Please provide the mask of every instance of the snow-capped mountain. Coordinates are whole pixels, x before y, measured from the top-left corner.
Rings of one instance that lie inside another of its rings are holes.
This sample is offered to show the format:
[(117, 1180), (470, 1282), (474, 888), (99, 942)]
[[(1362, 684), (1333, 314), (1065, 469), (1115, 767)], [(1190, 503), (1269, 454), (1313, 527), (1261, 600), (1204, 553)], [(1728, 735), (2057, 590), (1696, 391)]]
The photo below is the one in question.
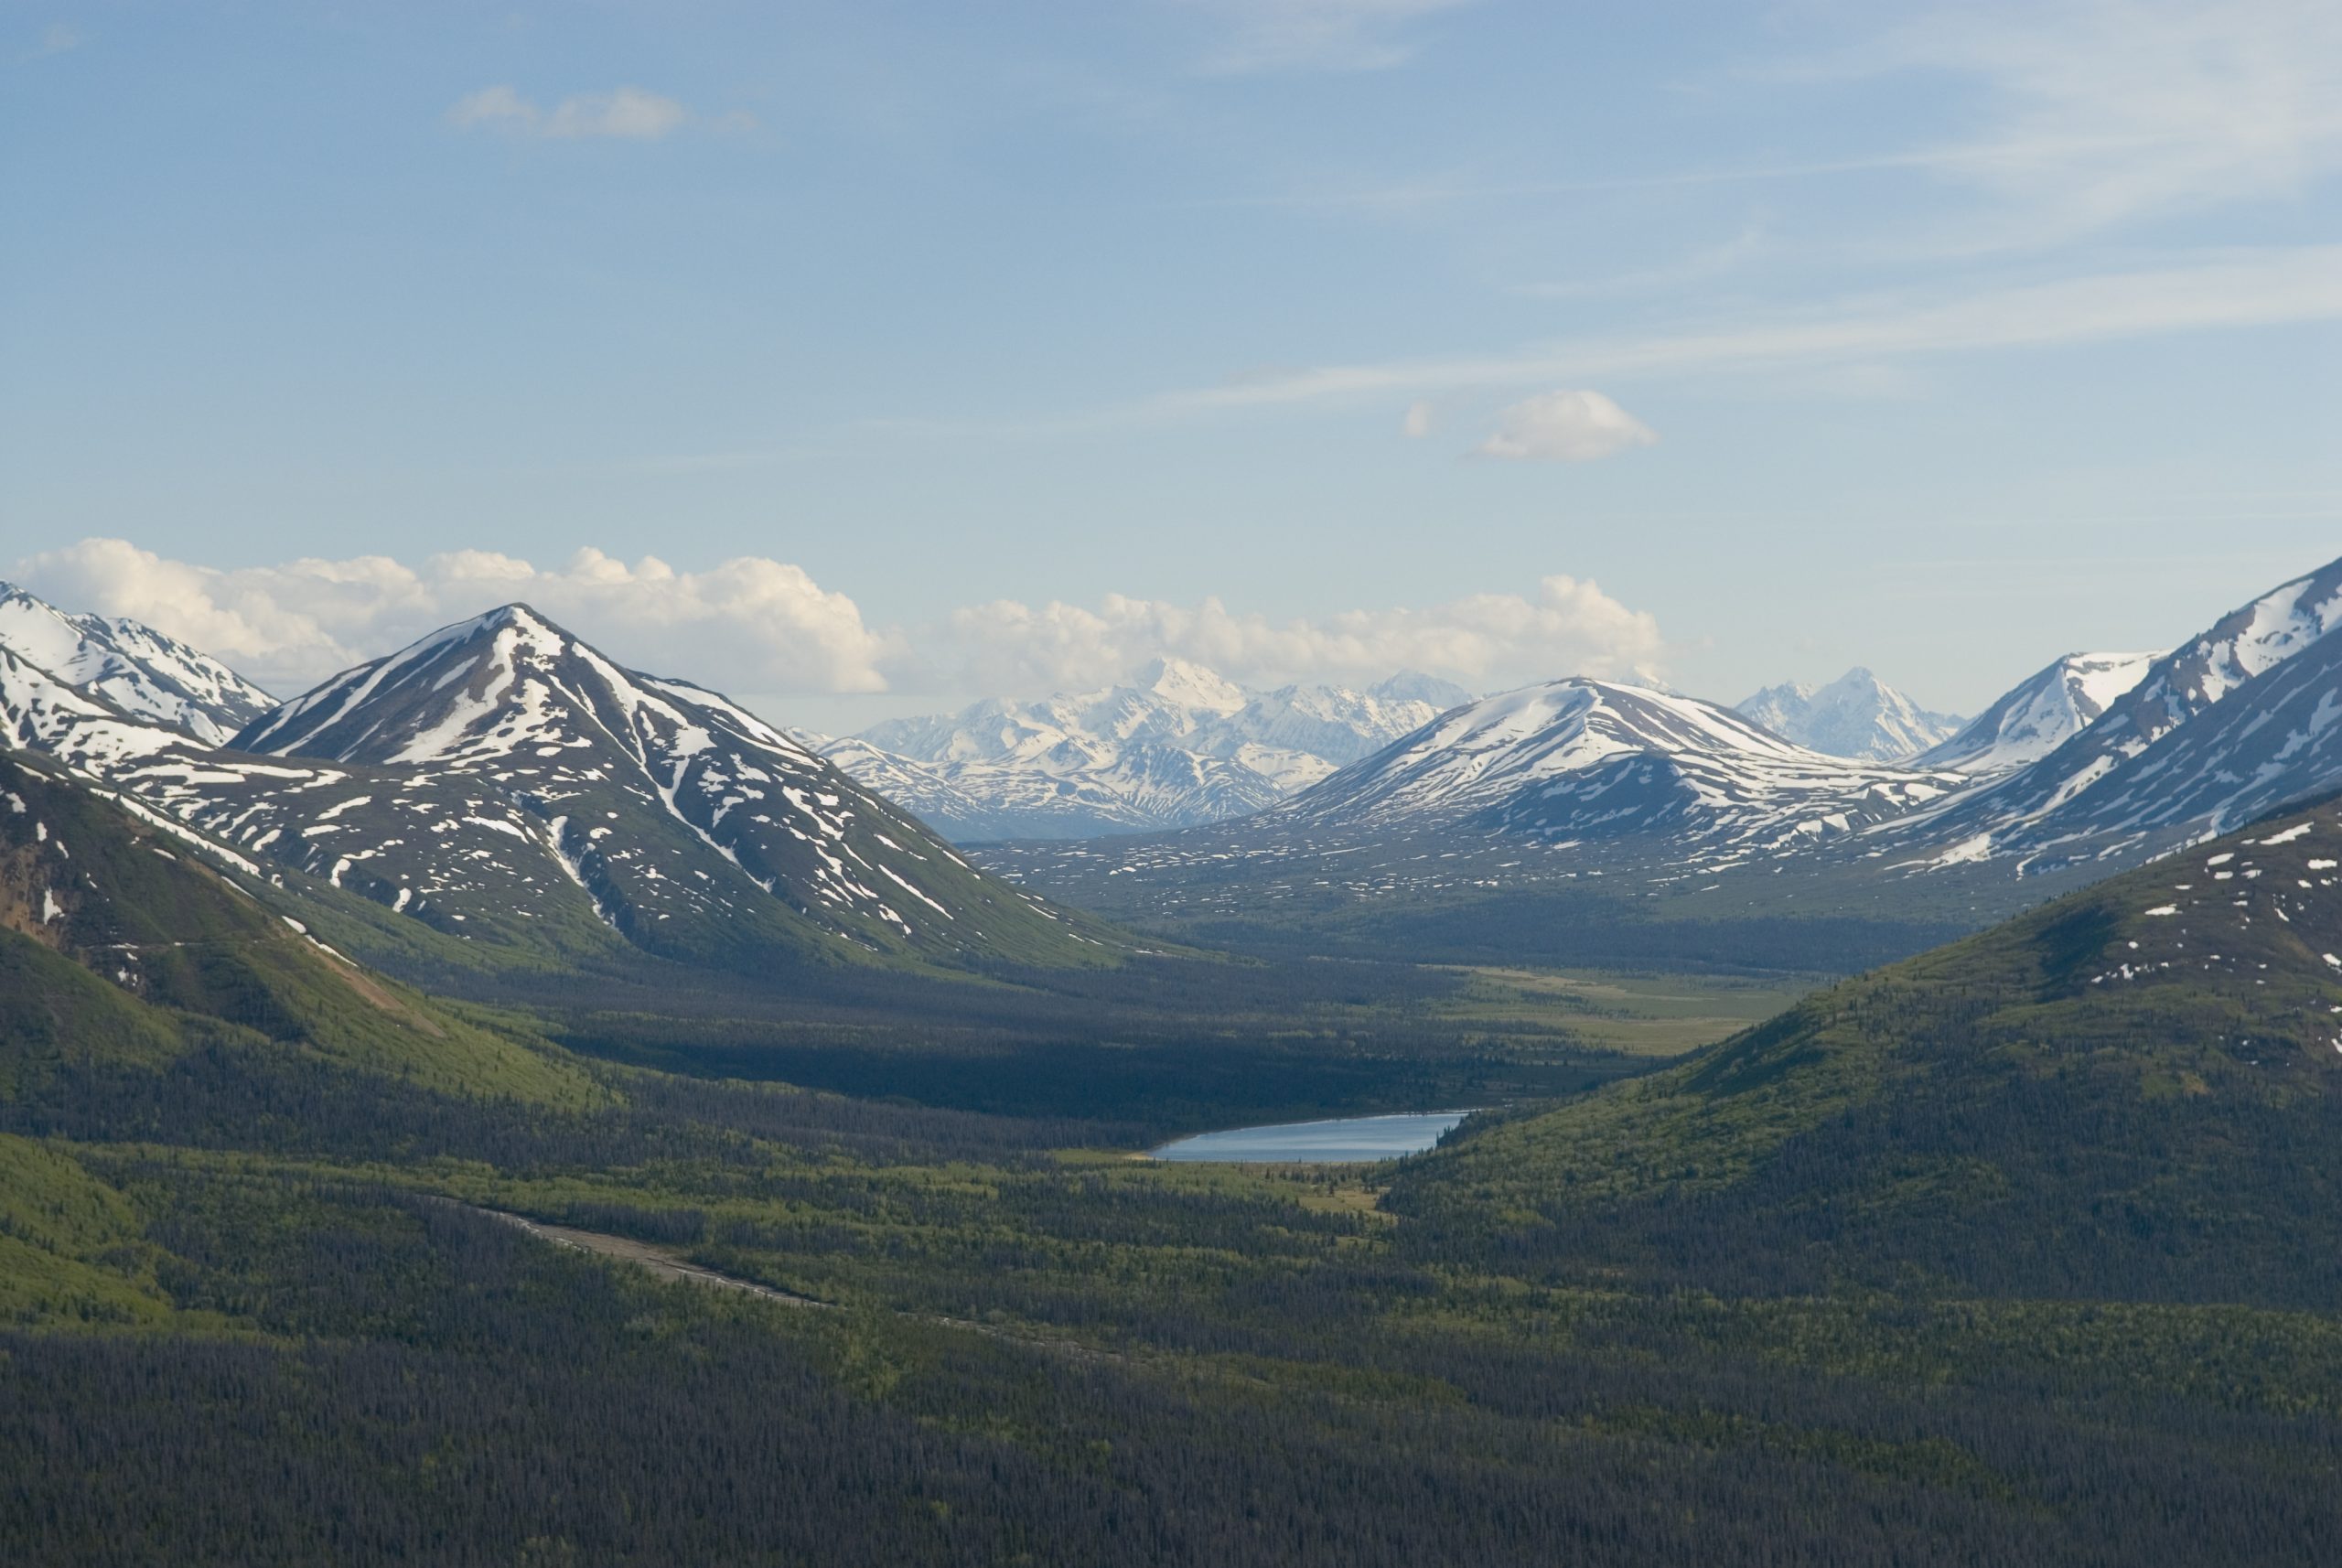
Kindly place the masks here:
[(1958, 716), (1927, 711), (1862, 667), (1855, 667), (1832, 682), (1817, 688), (1804, 683), (1786, 683), (1764, 689), (1739, 703), (1736, 711), (1804, 747), (1832, 755), (1883, 761), (1908, 759), (1951, 736), (1963, 724)]
[(1009, 837), (1069, 837), (1163, 830), (1259, 811), (1423, 724), (1467, 694), (1430, 677), (1407, 673), (1364, 692), (1321, 686), (1293, 686), (1256, 693), (1187, 660), (1159, 660), (1130, 684), (1033, 701), (986, 700), (949, 715), (887, 721), (853, 737), (820, 743), (822, 752), (870, 787), (889, 790), (946, 834), (967, 841)]
[(79, 770), (102, 778), (147, 757), (182, 748), (201, 749), (188, 734), (150, 718), (129, 715), (105, 699), (72, 685), (0, 643), (0, 745), (56, 756)]
[[(2342, 562), (2259, 596), (2175, 651), (2145, 660), (2111, 654), (2059, 660), (1982, 715), (1959, 743), (1896, 767), (1825, 756), (1797, 746), (1744, 715), (1662, 692), (1570, 681), (1488, 699), (1452, 713), (1274, 809), (1252, 818), (1107, 843), (990, 845), (982, 859), (1029, 886), (1139, 921), (1273, 920), (1283, 934), (1321, 918), (1323, 940), (1338, 947), (1367, 929), (1403, 941), (1406, 918), (1512, 920), (1515, 907), (1479, 901), (1525, 895), (1656, 911), (1667, 898), (1697, 923), (1734, 908), (1787, 918), (1819, 916), (1920, 925), (2009, 912), (2029, 899), (2231, 828), (2255, 816), (2342, 789)], [(1355, 930), (1346, 910), (1383, 909)]]
[(0, 582), (0, 646), (48, 671), (66, 685), (97, 695), (125, 714), (155, 720), (185, 731), (208, 745), (220, 745), (238, 729), (275, 705), (275, 698), (210, 657), (136, 621), (64, 612), (20, 588)]
[[(300, 855), (308, 867), (396, 908), (470, 926), (531, 917), (534, 906), (564, 899), (583, 905), (629, 941), (671, 956), (749, 959), (776, 946), (817, 952), (838, 945), (964, 961), (1043, 952), (1064, 944), (1071, 929), (1052, 911), (976, 872), (924, 827), (761, 719), (706, 689), (625, 669), (522, 605), (446, 628), (389, 657), (344, 673), (246, 726), (232, 746), (259, 756), (367, 768), (368, 777), (307, 786)], [(226, 835), (254, 848), (285, 825), (257, 817)]]
[(2043, 868), (2152, 852), (2175, 841), (2229, 831), (2256, 813), (2342, 788), (2342, 754), (2333, 731), (2342, 716), (2342, 639), (2330, 635), (2342, 624), (2342, 560), (2257, 597), (2150, 666), (2140, 682), (2113, 699), (2096, 720), (2035, 763), (1899, 825), (1884, 838), (1896, 845), (1919, 843), (1935, 865), (2011, 855)]
[(2037, 761), (2096, 720), (2110, 704), (2138, 685), (2163, 653), (2076, 653), (2066, 655), (2012, 689), (1949, 739), (1912, 758), (1913, 766), (1950, 769), (1978, 776), (2002, 774)]
[(1547, 839), (1591, 840), (1660, 833), (1678, 843), (1685, 854), (1819, 842), (1900, 813), (1957, 789), (1964, 780), (1845, 759), (1799, 746), (1729, 709), (1647, 688), (1575, 677), (1495, 696), (1454, 711), (1297, 796), (1278, 815), (1338, 827), (1402, 830), (1449, 823)]

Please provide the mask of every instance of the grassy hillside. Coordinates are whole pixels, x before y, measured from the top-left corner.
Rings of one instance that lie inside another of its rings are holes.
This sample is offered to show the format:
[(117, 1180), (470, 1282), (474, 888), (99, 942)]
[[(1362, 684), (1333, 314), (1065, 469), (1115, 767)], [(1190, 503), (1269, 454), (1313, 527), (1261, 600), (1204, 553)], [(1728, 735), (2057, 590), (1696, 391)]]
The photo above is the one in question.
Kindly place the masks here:
[(83, 786), (13, 757), (0, 756), (0, 1095), (37, 1098), (61, 1070), (109, 1066), (158, 1067), (195, 1048), (291, 1054), (442, 1092), (500, 1096), (546, 1103), (583, 1103), (600, 1093), (587, 1076), (541, 1040), (443, 1004), (349, 962), (209, 865), (184, 838), (157, 831)]
[(1492, 1248), (1563, 1274), (1628, 1274), (1792, 1291), (1847, 1283), (1910, 1289), (2213, 1300), (2327, 1301), (2342, 1278), (2342, 820), (2331, 803), (2294, 812), (2050, 904), (1979, 936), (1816, 993), (1797, 1007), (1660, 1074), (1614, 1086), (1554, 1111), (1469, 1134), (1410, 1171), (1392, 1197), (1427, 1250), (1459, 1255)]

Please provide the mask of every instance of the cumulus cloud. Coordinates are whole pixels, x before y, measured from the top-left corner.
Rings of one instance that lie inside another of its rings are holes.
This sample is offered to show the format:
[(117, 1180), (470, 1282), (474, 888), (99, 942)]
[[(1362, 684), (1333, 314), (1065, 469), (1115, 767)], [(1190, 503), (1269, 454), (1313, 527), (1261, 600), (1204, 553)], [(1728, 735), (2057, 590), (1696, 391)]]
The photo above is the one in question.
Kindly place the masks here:
[(1156, 656), (1188, 659), (1250, 684), (1273, 685), (1291, 681), (1380, 679), (1400, 669), (1420, 669), (1483, 685), (1564, 675), (1643, 676), (1654, 673), (1666, 649), (1654, 617), (1628, 607), (1590, 581), (1559, 574), (1542, 578), (1534, 595), (1481, 593), (1429, 608), (1360, 609), (1323, 618), (1278, 620), (1231, 611), (1216, 597), (1190, 607), (1112, 595), (1094, 607), (1053, 602), (1038, 607), (1005, 599), (957, 611), (940, 639), (963, 682), (975, 689), (1023, 693), (1094, 686), (1128, 675)]
[(609, 138), (655, 141), (684, 124), (690, 114), (681, 102), (637, 87), (624, 85), (609, 92), (572, 95), (547, 111), (509, 85), (492, 85), (467, 95), (447, 110), (447, 123), (459, 129), (492, 128), (545, 139)]
[(1402, 432), (1408, 439), (1421, 439), (1430, 435), (1434, 427), (1435, 413), (1433, 403), (1426, 400), (1418, 400), (1408, 407), (1402, 420)]
[(1499, 428), (1476, 449), (1478, 456), (1502, 459), (1579, 462), (1597, 460), (1630, 447), (1652, 446), (1659, 440), (1656, 433), (1606, 395), (1591, 390), (1560, 390), (1528, 399), (1501, 412)]
[(1230, 28), (1228, 39), (1209, 62), (1214, 70), (1234, 74), (1284, 70), (1366, 70), (1385, 69), (1405, 62), (1414, 51), (1405, 31), (1408, 25), (1431, 15), (1471, 4), (1473, 0), (1187, 0), (1187, 4), (1219, 13)]
[(737, 557), (704, 572), (680, 572), (654, 556), (629, 564), (592, 548), (579, 551), (562, 568), (542, 568), (512, 556), (476, 550), (435, 554), (413, 566), (386, 556), (306, 558), (274, 565), (222, 569), (167, 558), (122, 540), (95, 538), (18, 562), (16, 580), (63, 607), (138, 618), (220, 658), (271, 689), (288, 694), (438, 628), (501, 603), (523, 599), (626, 662), (713, 685), (771, 693), (876, 693), (887, 687), (881, 663), (899, 651), (896, 639), (866, 626), (850, 596), (823, 589), (799, 566), (761, 557)]
[(1025, 695), (1111, 684), (1161, 656), (1192, 660), (1254, 686), (1315, 680), (1365, 683), (1413, 668), (1485, 688), (1570, 674), (1655, 677), (1667, 649), (1653, 616), (1624, 606), (1591, 580), (1550, 575), (1528, 593), (1481, 593), (1425, 608), (1390, 607), (1284, 619), (1232, 610), (1215, 597), (1190, 606), (1112, 594), (1094, 605), (1000, 600), (965, 607), (911, 634), (869, 625), (853, 598), (823, 588), (798, 566), (763, 557), (739, 557), (694, 573), (647, 556), (630, 564), (589, 547), (555, 568), (479, 549), (434, 554), (414, 564), (380, 554), (225, 568), (177, 560), (119, 539), (95, 538), (17, 561), (13, 579), (64, 607), (140, 619), (216, 656), (279, 694), (293, 695), (345, 669), (383, 655), (436, 628), (508, 602), (523, 600), (628, 665), (737, 693), (864, 696), (903, 688), (946, 699), (991, 693)]

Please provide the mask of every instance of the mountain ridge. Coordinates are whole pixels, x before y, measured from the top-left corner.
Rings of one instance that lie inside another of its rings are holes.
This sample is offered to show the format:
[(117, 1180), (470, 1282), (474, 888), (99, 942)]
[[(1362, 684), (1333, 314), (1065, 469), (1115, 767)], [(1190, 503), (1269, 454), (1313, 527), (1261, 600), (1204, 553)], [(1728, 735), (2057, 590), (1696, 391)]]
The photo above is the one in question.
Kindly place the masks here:
[(105, 701), (124, 714), (154, 720), (184, 731), (208, 745), (222, 745), (240, 727), (275, 704), (277, 699), (215, 659), (135, 620), (66, 612), (16, 585), (0, 581), (0, 646), (48, 671), (62, 683)]
[[(2229, 830), (2246, 817), (2326, 792), (2342, 767), (2327, 737), (2342, 678), (2342, 639), (2329, 635), (2342, 624), (2342, 559), (2259, 595), (2153, 663), (2093, 721), (2033, 763), (1881, 832), (1881, 846), (1896, 854), (1918, 854), (1922, 865), (2013, 857), (2021, 867), (2070, 865), (2146, 853)], [(2229, 749), (2219, 753), (2177, 737), (2212, 714), (2223, 715), (2213, 733), (2229, 737)], [(2268, 726), (2290, 710), (2293, 723), (2272, 732)]]
[(1112, 962), (1118, 941), (1104, 927), (988, 878), (918, 822), (749, 712), (693, 683), (628, 671), (523, 606), (508, 606), (445, 628), (270, 709), (219, 747), (71, 686), (0, 645), (0, 734), (120, 795), (125, 806), (208, 837), (257, 875), (265, 862), (316, 878), (319, 897), (359, 896), (396, 919), (359, 919), (350, 927), (388, 961), (418, 926), (478, 964), (607, 963), (630, 949), (686, 963), (750, 970), (779, 961), (971, 966)]
[(1749, 847), (1768, 832), (1807, 838), (1846, 832), (1855, 824), (1948, 792), (1957, 781), (1867, 764), (1799, 746), (1731, 709), (1647, 687), (1574, 677), (1490, 697), (1456, 710), (1298, 796), (1281, 813), (1356, 828), (1412, 820), (1418, 823), (1464, 820), (1494, 832), (1524, 832), (1545, 838), (1614, 837), (1679, 822), (1694, 840), (1719, 833)]

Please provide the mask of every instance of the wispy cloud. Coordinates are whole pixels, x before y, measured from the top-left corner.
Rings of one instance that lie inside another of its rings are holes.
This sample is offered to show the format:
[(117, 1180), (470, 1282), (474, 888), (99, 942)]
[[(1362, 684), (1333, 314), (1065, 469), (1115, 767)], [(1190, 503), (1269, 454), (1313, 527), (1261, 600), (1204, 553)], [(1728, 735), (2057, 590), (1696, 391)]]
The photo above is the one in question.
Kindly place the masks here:
[(1909, 12), (1855, 44), (1818, 54), (1744, 64), (1734, 76), (1758, 87), (1932, 78), (1953, 88), (1964, 125), (1902, 145), (1848, 150), (1842, 156), (1526, 178), (1456, 173), (1230, 197), (1209, 205), (1333, 209), (1402, 217), (1477, 203), (1909, 172), (1982, 200), (1922, 232), (1878, 242), (1881, 255), (1943, 256), (2055, 245), (2138, 221), (2255, 201), (2284, 200), (2342, 171), (2342, 6), (2319, 0), (1965, 0)]
[(1475, 0), (1182, 0), (1183, 4), (1216, 14), (1229, 31), (1225, 42), (1209, 58), (1209, 69), (1227, 75), (1294, 70), (1367, 70), (1386, 69), (1404, 63), (1414, 52), (1416, 43), (1409, 26), (1433, 15), (1471, 5)]
[(2000, 206), (1999, 221), (1984, 226), (1964, 218), (1961, 242), (1972, 249), (2052, 243), (2142, 219), (2294, 195), (2313, 180), (2342, 170), (2342, 8), (2324, 0), (2024, 0), (2015, 4), (1964, 4), (1935, 9), (1843, 51), (1783, 71), (1804, 80), (1935, 73), (1975, 89), (1977, 125), (1966, 135), (1915, 156), (1921, 166), (1982, 194)]
[(570, 95), (547, 111), (509, 85), (494, 85), (466, 95), (447, 110), (446, 122), (461, 130), (488, 128), (544, 139), (607, 138), (656, 141), (684, 124), (691, 115), (681, 102), (634, 86), (620, 86), (612, 91)]
[(50, 23), (43, 28), (33, 46), (20, 52), (16, 58), (20, 62), (30, 62), (63, 54), (80, 48), (88, 42), (87, 36), (70, 24), (60, 21)]
[(1635, 337), (1587, 338), (1484, 356), (1348, 363), (1166, 394), (1141, 411), (1157, 416), (1310, 403), (1360, 395), (1506, 388), (1607, 376), (1679, 374), (1810, 362), (2108, 341), (2190, 331), (2342, 319), (2342, 244), (2240, 251), (2180, 266), (2087, 274), (1935, 297), (1851, 300), (1832, 307), (1745, 325)]

